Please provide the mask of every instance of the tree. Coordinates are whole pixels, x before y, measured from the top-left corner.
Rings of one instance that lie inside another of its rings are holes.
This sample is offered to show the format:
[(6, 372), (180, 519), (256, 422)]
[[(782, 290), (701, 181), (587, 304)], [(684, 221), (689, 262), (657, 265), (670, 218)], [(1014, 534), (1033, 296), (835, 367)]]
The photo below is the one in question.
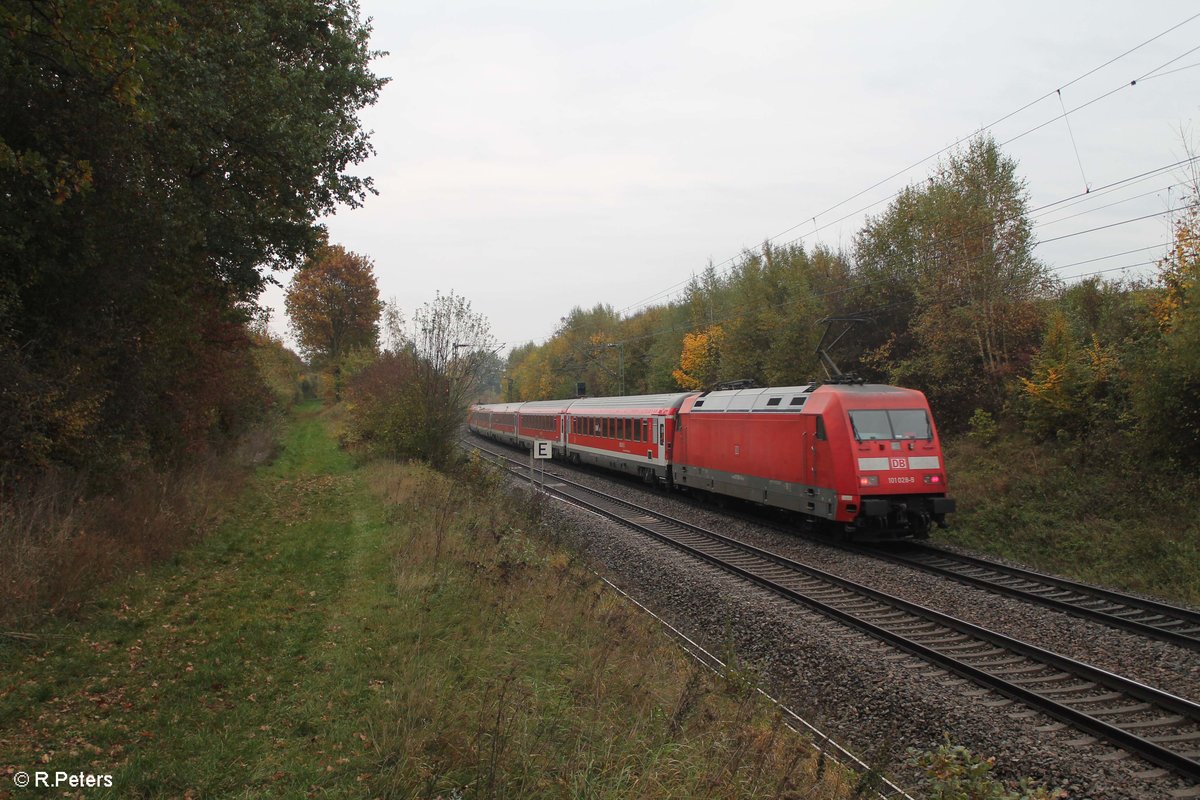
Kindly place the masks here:
[(180, 432), (193, 429), (201, 440), (220, 428), (218, 408), (243, 389), (214, 376), (201, 392), (197, 387), (197, 364), (228, 365), (226, 357), (248, 362), (247, 313), (273, 270), (295, 267), (320, 242), (319, 218), (340, 204), (359, 205), (371, 189), (369, 179), (347, 173), (372, 151), (356, 114), (374, 101), (383, 83), (369, 71), (368, 31), (353, 0), (230, 0), (209, 3), (121, 0), (30, 0), (0, 6), (0, 277), (0, 362), (8, 387), (0, 401), (0, 461), (18, 471), (36, 471), (60, 462), (80, 468), (107, 460), (166, 458), (197, 443)]
[(285, 301), (288, 314), (301, 351), (310, 359), (322, 360), (336, 368), (349, 350), (356, 348), (374, 349), (378, 346), (380, 317), (383, 313), (372, 260), (348, 251), (337, 245), (327, 245), (320, 248), (295, 275), (289, 287)]
[(1118, 359), (1114, 349), (1104, 345), (1094, 332), (1087, 347), (1078, 345), (1073, 334), (1069, 331), (1066, 317), (1060, 310), (1051, 312), (1049, 324), (1041, 346), (1031, 363), (1031, 377), (1020, 377), (1027, 428), (1036, 435), (1045, 439), (1062, 433), (1084, 437), (1097, 425), (1113, 429), (1112, 385), (1117, 377)]
[(1133, 399), (1139, 430), (1154, 452), (1169, 456), (1181, 464), (1194, 468), (1200, 465), (1200, 181), (1193, 183), (1190, 207), (1175, 223), (1173, 247), (1160, 264), (1161, 291), (1151, 310), (1160, 328), (1161, 336), (1135, 372)]
[(678, 369), (674, 370), (673, 376), (680, 387), (691, 390), (708, 388), (718, 381), (721, 371), (722, 349), (726, 334), (720, 325), (712, 325), (704, 330), (685, 335)]
[(490, 369), (497, 349), (486, 318), (473, 312), (467, 299), (453, 293), (438, 296), (414, 314), (410, 337), (402, 349), (386, 351), (374, 365), (369, 366), (349, 381), (348, 396), (352, 410), (352, 429), (358, 441), (386, 456), (420, 458), (440, 468), (454, 459), (455, 436)]
[(1046, 267), (1034, 258), (1025, 186), (1016, 176), (1016, 162), (1002, 154), (991, 137), (979, 137), (944, 161), (925, 187), (908, 187), (879, 218), (871, 219), (856, 239), (856, 295), (865, 310), (884, 323), (872, 362), (883, 370), (888, 380), (925, 389), (946, 425), (961, 424), (977, 406), (998, 412), (1014, 376), (1024, 371), (1044, 329), (1038, 303), (1054, 287)]

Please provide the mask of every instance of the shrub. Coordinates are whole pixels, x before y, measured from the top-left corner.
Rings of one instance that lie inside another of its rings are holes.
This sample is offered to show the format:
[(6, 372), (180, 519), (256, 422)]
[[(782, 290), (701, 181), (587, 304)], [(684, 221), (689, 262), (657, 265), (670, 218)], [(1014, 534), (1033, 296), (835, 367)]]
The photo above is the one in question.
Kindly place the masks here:
[(951, 744), (948, 738), (935, 750), (923, 753), (910, 751), (909, 765), (919, 768), (925, 775), (925, 784), (930, 800), (1056, 800), (1067, 796), (1065, 791), (1033, 785), (1028, 779), (1021, 779), (1011, 789), (991, 775), (996, 759), (979, 757), (964, 747)]

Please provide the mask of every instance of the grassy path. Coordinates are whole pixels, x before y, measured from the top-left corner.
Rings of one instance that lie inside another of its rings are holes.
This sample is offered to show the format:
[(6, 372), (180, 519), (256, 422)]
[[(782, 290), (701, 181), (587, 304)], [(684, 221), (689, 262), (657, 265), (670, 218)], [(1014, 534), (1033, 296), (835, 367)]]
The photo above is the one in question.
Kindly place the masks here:
[[(302, 409), (279, 460), (255, 475), (234, 515), (214, 535), (170, 564), (108, 593), (91, 619), (50, 629), (33, 642), (0, 642), (0, 774), (20, 770), (113, 775), (112, 792), (89, 792), (89, 796), (360, 795), (375, 759), (364, 723), (380, 686), (371, 668), (385, 659), (379, 628), (395, 601), (383, 552), (384, 510), (330, 439), (314, 408)], [(0, 797), (13, 788), (0, 776)]]
[[(856, 778), (821, 762), (739, 675), (716, 677), (693, 665), (661, 631), (539, 532), (536, 503), (514, 501), (486, 471), (467, 479), (472, 488), (422, 466), (381, 462), (357, 468), (338, 450), (317, 407), (300, 408), (278, 461), (255, 474), (226, 522), (206, 540), (146, 574), (108, 588), (83, 620), (51, 623), (31, 640), (0, 636), (0, 799), (70, 795), (92, 797), (789, 797), (849, 797)], [(111, 786), (80, 790), (18, 789), (18, 773), (111, 776)]]

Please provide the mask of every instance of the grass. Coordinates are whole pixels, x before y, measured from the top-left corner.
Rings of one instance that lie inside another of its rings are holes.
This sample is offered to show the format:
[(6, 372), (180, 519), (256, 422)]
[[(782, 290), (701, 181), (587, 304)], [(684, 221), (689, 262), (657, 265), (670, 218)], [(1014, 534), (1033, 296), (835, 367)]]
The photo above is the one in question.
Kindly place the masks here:
[(959, 502), (949, 530), (935, 533), (936, 538), (1019, 560), (1044, 570), (1187, 604), (1200, 606), (1200, 495), (1196, 479), (1151, 472), (1124, 454), (1121, 447), (1038, 445), (1020, 435), (1006, 434), (986, 444), (966, 438), (947, 446), (947, 464), (952, 492)]
[[(95, 593), (84, 617), (50, 620), (30, 638), (0, 637), (0, 773), (39, 769), (113, 775), (113, 789), (88, 789), (88, 797), (561, 797), (850, 797), (855, 778), (822, 763), (736, 675), (723, 678), (694, 667), (648, 620), (609, 592), (539, 529), (536, 504), (514, 505), (480, 472), (476, 491), (419, 465), (355, 464), (334, 444), (318, 406), (301, 406), (280, 457), (252, 477), (237, 505), (213, 534), (148, 571)], [(11, 786), (0, 776), (0, 798)]]

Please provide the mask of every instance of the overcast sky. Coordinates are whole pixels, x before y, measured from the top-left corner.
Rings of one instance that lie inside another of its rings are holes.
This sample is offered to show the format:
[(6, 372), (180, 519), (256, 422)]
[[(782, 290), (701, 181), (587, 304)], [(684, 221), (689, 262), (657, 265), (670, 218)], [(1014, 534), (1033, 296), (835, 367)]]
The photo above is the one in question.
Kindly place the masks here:
[[(479, 2), (362, 0), (363, 15), (373, 17), (376, 73), (392, 80), (364, 117), (378, 154), (358, 170), (373, 176), (379, 195), (328, 220), (332, 241), (374, 259), (382, 297), (395, 298), (407, 315), (440, 291), (464, 294), (507, 347), (548, 338), (571, 307), (606, 303), (627, 314), (651, 299), (662, 301), (711, 261), (719, 266), (768, 238), (849, 248), (863, 220), (862, 207), (878, 214), (895, 191), (930, 174), (933, 159), (845, 203), (849, 198), (1049, 93), (990, 129), (1026, 181), (1034, 209), (1092, 190), (1079, 204), (1062, 203), (1035, 215), (1039, 240), (1038, 256), (1064, 276), (1152, 262), (1170, 235), (1166, 210), (1180, 201), (1180, 168), (1106, 191), (1106, 186), (1187, 158), (1180, 127), (1196, 141), (1200, 90), (1199, 17), (1074, 83), (1066, 84), (1199, 13), (1195, 2), (859, 2), (737, 1)], [(280, 289), (264, 298), (275, 308), (274, 329), (285, 331)], [(1020, 138), (1007, 141), (1092, 100), (1091, 104)], [(1158, 248), (1084, 264), (1077, 263), (1150, 246)], [(1104, 231), (1068, 235), (1114, 223)]]

